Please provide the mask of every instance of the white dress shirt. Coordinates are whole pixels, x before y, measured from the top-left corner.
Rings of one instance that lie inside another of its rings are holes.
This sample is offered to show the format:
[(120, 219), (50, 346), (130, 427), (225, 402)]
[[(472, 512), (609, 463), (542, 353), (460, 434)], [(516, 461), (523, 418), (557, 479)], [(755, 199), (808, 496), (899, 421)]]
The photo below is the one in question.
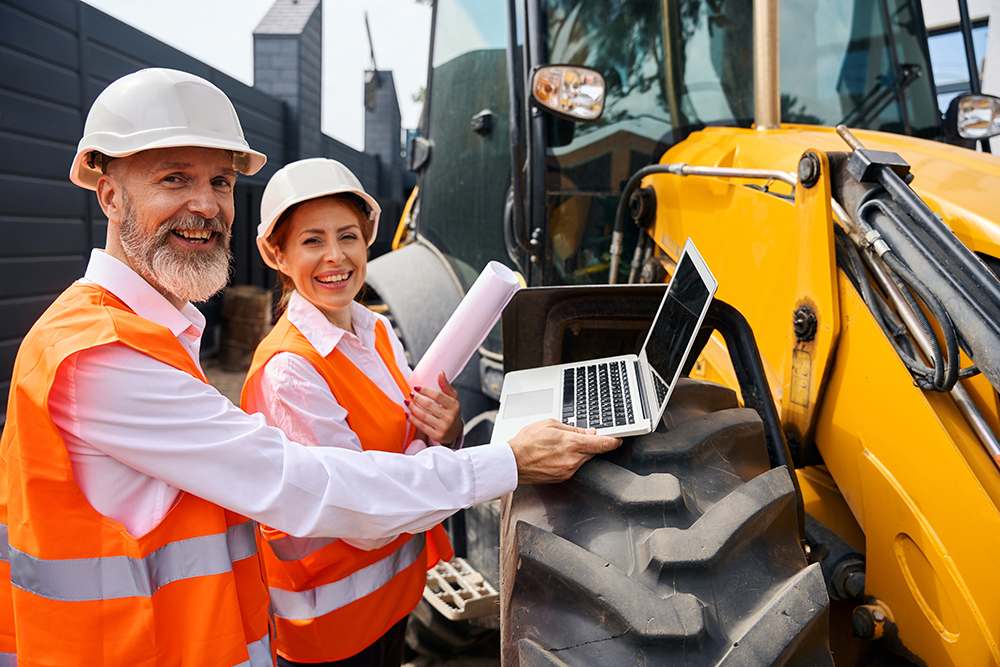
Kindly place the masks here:
[[(336, 446), (362, 451), (362, 445), (347, 423), (347, 411), (340, 405), (319, 371), (305, 358), (290, 352), (280, 352), (272, 357), (261, 372), (252, 379), (247, 394), (247, 413), (262, 413), (268, 423), (281, 429), (293, 441), (309, 446)], [(380, 318), (385, 326), (394, 356), (394, 362), (404, 378), (408, 378), (412, 371), (406, 361), (404, 349), (388, 320), (355, 302), (350, 303), (354, 333), (347, 332), (331, 323), (320, 310), (297, 292), (293, 292), (287, 307), (286, 316), (319, 354), (325, 358), (336, 348), (388, 397), (402, 407), (405, 396), (375, 348), (375, 327)], [(413, 454), (426, 446), (420, 441), (414, 441), (406, 453)], [(463, 442), (460, 437), (451, 447), (458, 450)]]
[[(246, 409), (250, 414), (261, 413), (269, 425), (279, 427), (290, 439), (307, 446), (333, 446), (362, 451), (363, 447), (347, 421), (348, 413), (339, 403), (326, 381), (312, 363), (297, 354), (285, 351), (275, 354), (251, 380), (247, 392)], [(388, 320), (355, 302), (350, 304), (354, 334), (332, 324), (320, 310), (297, 292), (293, 292), (287, 307), (286, 317), (321, 356), (326, 357), (336, 348), (388, 397), (402, 407), (405, 396), (375, 348), (375, 329), (377, 321), (382, 320), (392, 347), (394, 362), (405, 379), (412, 372), (406, 361), (404, 349)], [(396, 535), (376, 540), (344, 539), (351, 545), (368, 550), (378, 548), (394, 540)], [(416, 439), (406, 450), (406, 454), (415, 454), (427, 446)]]
[[(131, 534), (139, 537), (158, 525), (183, 490), (292, 535), (320, 537), (382, 538), (399, 533), (425, 531), (457, 510), (501, 495), (516, 487), (517, 472), (512, 450), (506, 443), (484, 445), (457, 452), (444, 447), (430, 447), (411, 457), (385, 452), (361, 452), (341, 447), (306, 447), (290, 441), (280, 430), (267, 425), (261, 415), (247, 415), (212, 387), (186, 373), (119, 343), (85, 350), (66, 360), (59, 368), (49, 398), (50, 414), (66, 443), (76, 481), (88, 501), (98, 512), (122, 523)], [(138, 315), (169, 328), (196, 362), (205, 320), (191, 304), (179, 311), (131, 269), (100, 250), (93, 251), (84, 279), (110, 291)]]

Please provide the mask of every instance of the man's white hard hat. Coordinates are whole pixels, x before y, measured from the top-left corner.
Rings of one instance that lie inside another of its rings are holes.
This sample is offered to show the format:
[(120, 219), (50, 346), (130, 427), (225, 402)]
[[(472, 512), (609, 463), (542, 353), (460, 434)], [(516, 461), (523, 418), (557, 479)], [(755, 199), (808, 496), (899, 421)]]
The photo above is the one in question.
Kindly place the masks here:
[(71, 182), (94, 191), (101, 175), (100, 156), (123, 157), (148, 149), (180, 147), (201, 147), (222, 149), (232, 152), (234, 168), (247, 176), (255, 173), (266, 163), (266, 156), (249, 148), (232, 102), (217, 86), (202, 78), (188, 73), (170, 69), (150, 68), (127, 75), (111, 83), (96, 99), (88, 115), (84, 130), (70, 174)]
[(366, 192), (357, 177), (340, 162), (325, 158), (310, 158), (290, 163), (279, 170), (271, 177), (262, 195), (261, 208), (261, 221), (258, 227), (257, 243), (265, 263), (276, 269), (273, 251), (267, 241), (281, 215), (289, 208), (304, 201), (337, 194), (353, 194), (363, 202), (366, 208), (365, 214), (372, 225), (368, 246), (372, 245), (376, 237), (381, 210), (379, 204)]

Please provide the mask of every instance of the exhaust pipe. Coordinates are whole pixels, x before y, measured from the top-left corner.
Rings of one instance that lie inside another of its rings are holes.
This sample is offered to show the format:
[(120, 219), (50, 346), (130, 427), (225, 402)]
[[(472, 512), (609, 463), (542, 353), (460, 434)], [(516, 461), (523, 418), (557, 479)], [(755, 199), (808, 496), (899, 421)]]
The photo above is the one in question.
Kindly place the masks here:
[(780, 43), (779, 0), (754, 0), (753, 14), (754, 100), (754, 120), (756, 129), (761, 131), (779, 129), (781, 120), (780, 99)]

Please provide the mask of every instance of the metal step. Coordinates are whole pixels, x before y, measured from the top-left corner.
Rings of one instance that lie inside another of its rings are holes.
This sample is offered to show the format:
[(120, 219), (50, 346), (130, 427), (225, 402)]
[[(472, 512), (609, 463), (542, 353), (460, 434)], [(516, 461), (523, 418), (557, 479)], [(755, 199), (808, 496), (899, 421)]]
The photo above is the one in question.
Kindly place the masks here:
[(427, 582), (423, 594), (423, 598), (445, 617), (455, 621), (499, 615), (499, 594), (481, 574), (471, 567), (464, 558), (456, 558), (449, 563), (441, 561), (435, 568), (427, 572)]

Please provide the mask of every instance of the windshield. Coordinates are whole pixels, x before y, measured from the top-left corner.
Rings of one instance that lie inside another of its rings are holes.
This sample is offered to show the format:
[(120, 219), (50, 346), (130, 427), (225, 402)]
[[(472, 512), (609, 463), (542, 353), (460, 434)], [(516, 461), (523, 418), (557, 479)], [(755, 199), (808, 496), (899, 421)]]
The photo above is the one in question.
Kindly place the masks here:
[[(752, 0), (547, 0), (549, 62), (590, 66), (604, 72), (608, 87), (604, 115), (596, 123), (571, 125), (554, 119), (550, 125), (547, 179), (548, 224), (554, 281), (566, 283), (607, 282), (611, 230), (621, 188), (635, 170), (658, 161), (664, 151), (696, 129), (709, 125), (751, 126), (753, 114)], [(859, 0), (833, 3), (819, 0), (781, 0), (781, 97), (783, 122), (832, 125), (844, 122), (853, 126), (934, 138), (939, 132), (920, 6), (913, 0)], [(637, 230), (629, 223), (619, 281), (626, 279)]]
[(833, 125), (843, 123), (855, 128), (864, 128), (936, 139), (940, 132), (940, 120), (935, 100), (926, 35), (919, 3), (909, 0), (857, 0), (852, 3), (832, 3), (815, 0), (784, 0), (781, 4), (781, 44), (782, 122)]

